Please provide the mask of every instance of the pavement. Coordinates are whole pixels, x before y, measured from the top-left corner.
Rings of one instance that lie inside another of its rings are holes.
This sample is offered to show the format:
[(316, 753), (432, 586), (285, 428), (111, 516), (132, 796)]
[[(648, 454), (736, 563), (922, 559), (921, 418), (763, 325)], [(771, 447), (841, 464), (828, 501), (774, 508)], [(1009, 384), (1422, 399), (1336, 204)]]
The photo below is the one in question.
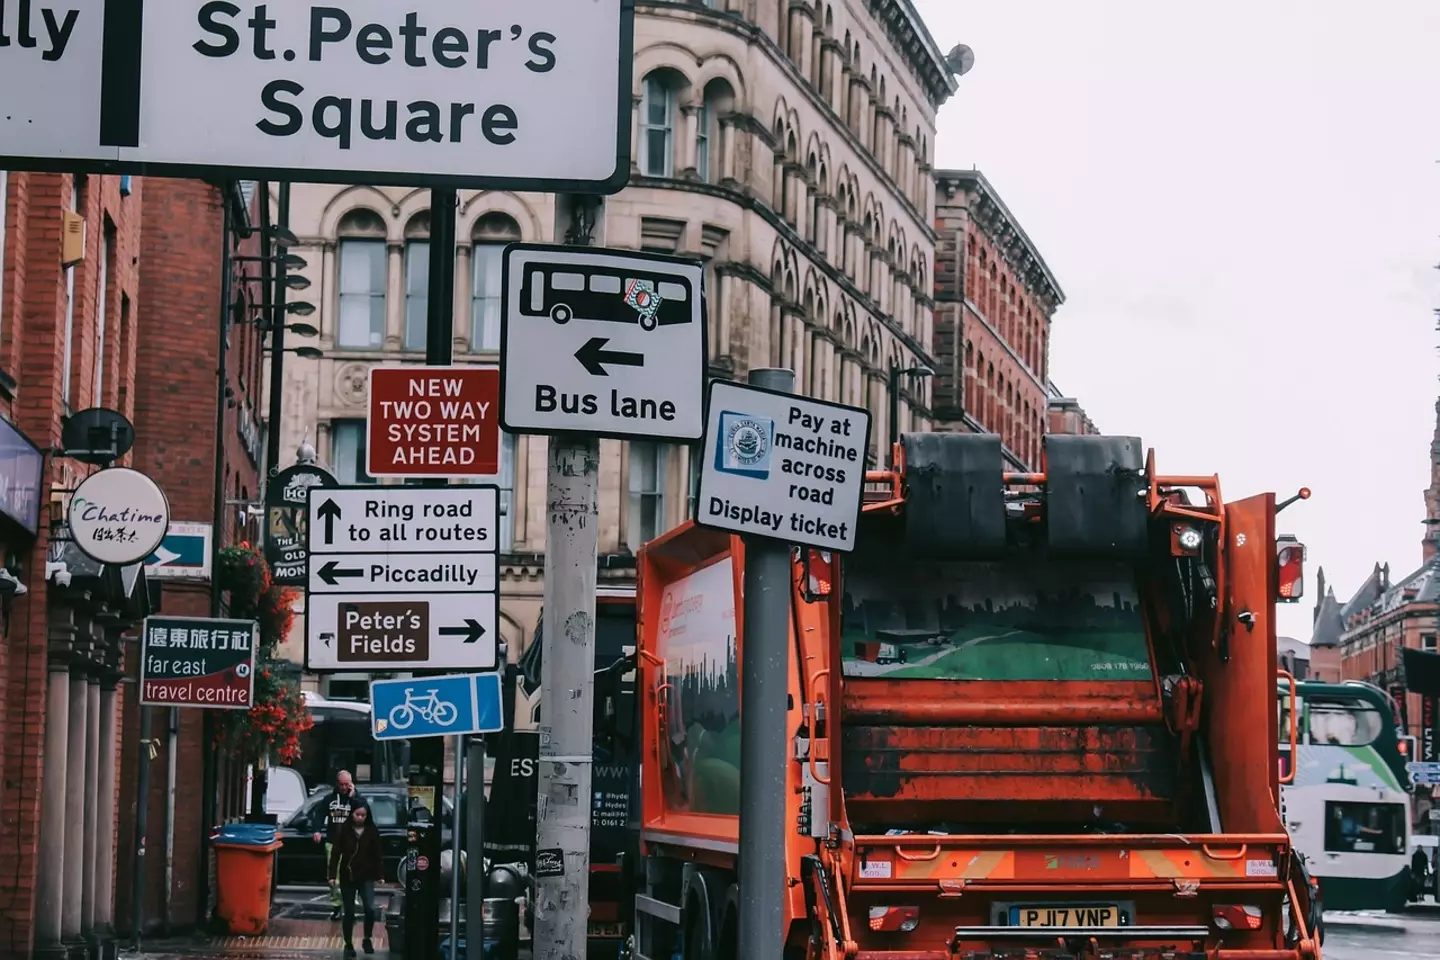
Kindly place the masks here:
[[(269, 929), (262, 935), (254, 937), (198, 934), (194, 936), (142, 942), (140, 951), (122, 947), (119, 956), (128, 960), (187, 960), (194, 958), (231, 958), (235, 960), (313, 960), (321, 956), (339, 956), (343, 946), (339, 922), (330, 920), (330, 902), (328, 889), (316, 887), (282, 888), (276, 892)], [(381, 888), (376, 891), (376, 906), (380, 915), (373, 932), (374, 960), (392, 960), (383, 919), (391, 897), (398, 894), (398, 888)], [(363, 922), (357, 917), (354, 932), (357, 951), (363, 934)]]

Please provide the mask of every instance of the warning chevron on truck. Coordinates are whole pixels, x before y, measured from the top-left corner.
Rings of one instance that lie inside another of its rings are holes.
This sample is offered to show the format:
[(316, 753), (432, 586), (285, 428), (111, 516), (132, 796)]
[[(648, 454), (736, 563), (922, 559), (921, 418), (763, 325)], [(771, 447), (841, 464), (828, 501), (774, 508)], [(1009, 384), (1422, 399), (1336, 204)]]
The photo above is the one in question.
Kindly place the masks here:
[(855, 529), (862, 501), (866, 453), (869, 447), (870, 416), (866, 410), (724, 381), (710, 382), (696, 517), (697, 524), (738, 533), (764, 536), (794, 544), (846, 552), (854, 549)]

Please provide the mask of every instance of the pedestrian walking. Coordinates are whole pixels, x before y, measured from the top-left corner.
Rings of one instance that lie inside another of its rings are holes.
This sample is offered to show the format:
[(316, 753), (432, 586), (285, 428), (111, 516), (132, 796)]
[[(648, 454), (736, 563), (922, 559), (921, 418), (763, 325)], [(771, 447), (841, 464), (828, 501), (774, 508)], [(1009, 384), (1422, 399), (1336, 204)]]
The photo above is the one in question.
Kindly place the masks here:
[[(336, 787), (315, 810), (312, 824), (313, 842), (325, 844), (325, 856), (327, 864), (331, 860), (335, 838), (341, 827), (347, 823), (353, 810), (359, 807), (368, 807), (367, 801), (356, 791), (351, 774), (345, 770), (339, 770), (336, 776)], [(331, 921), (341, 920), (342, 906), (340, 885), (332, 879), (330, 883), (331, 905)]]
[(355, 806), (332, 841), (332, 850), (328, 863), (328, 877), (341, 891), (344, 956), (348, 960), (357, 956), (353, 945), (354, 907), (357, 893), (363, 909), (363, 951), (367, 954), (374, 954), (372, 939), (374, 925), (377, 918), (374, 895), (376, 883), (383, 879), (383, 849), (380, 835), (371, 818), (368, 806)]

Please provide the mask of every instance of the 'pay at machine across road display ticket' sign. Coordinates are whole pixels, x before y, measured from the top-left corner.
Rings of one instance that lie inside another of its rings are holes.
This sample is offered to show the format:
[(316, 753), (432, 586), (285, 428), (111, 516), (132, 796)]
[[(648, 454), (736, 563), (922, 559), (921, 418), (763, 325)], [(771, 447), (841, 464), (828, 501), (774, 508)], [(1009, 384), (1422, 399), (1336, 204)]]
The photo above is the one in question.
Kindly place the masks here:
[(710, 383), (696, 520), (699, 525), (845, 553), (853, 550), (863, 491), (866, 452), (869, 445), (870, 415), (863, 409), (717, 380)]

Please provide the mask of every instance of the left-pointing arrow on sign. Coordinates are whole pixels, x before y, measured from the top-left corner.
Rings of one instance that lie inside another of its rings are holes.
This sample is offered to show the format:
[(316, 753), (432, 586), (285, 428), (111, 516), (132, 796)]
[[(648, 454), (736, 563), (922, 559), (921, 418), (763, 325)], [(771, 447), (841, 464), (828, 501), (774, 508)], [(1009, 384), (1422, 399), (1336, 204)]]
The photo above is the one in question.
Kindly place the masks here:
[(337, 561), (332, 560), (324, 564), (318, 572), (319, 577), (327, 584), (331, 586), (336, 586), (341, 578), (356, 578), (364, 576), (364, 570), (353, 568), (340, 568)]
[(639, 367), (644, 365), (644, 355), (637, 353), (603, 349), (610, 339), (603, 337), (594, 337), (589, 340), (576, 351), (575, 357), (588, 372), (595, 376), (609, 376), (609, 371), (605, 369), (604, 364)]
[(438, 632), (442, 636), (459, 636), (464, 638), (462, 642), (468, 644), (478, 642), (486, 633), (484, 626), (474, 619), (467, 618), (463, 627), (441, 627)]

